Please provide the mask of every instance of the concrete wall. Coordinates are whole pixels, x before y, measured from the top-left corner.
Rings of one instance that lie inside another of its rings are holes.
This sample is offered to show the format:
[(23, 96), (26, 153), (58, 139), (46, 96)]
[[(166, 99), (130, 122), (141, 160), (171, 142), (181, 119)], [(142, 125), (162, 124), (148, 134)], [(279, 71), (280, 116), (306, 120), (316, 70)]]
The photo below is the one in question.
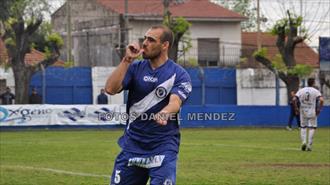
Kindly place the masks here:
[(198, 43), (197, 39), (204, 38), (219, 38), (219, 46), (220, 60), (219, 58), (221, 64), (227, 66), (236, 66), (239, 62), (241, 43), (241, 28), (239, 22), (193, 22), (190, 30), (192, 41), (192, 48), (188, 52), (186, 56), (196, 58), (198, 61)]
[[(104, 88), (107, 79), (113, 71), (116, 68), (114, 67), (93, 67), (92, 70), (92, 76), (93, 94), (93, 104), (96, 104), (97, 102), (97, 97), (100, 93), (100, 89)], [(120, 93), (112, 96), (108, 95), (109, 104), (123, 104), (124, 102), (124, 97), (123, 92)]]
[[(15, 86), (14, 75), (12, 69), (13, 68), (8, 68), (6, 71), (4, 68), (0, 67), (0, 78), (1, 80), (5, 80), (6, 82), (6, 86), (11, 88), (11, 92), (15, 94)], [(1, 89), (5, 89), (5, 87), (1, 87)], [(1, 95), (4, 92), (0, 92)]]
[[(116, 13), (109, 11), (93, 1), (89, 0), (77, 0), (75, 1), (71, 1), (71, 15), (72, 29), (73, 31), (77, 30), (81, 30), (84, 22), (86, 27), (91, 28), (95, 28), (99, 26), (103, 19), (103, 24), (110, 25), (107, 23), (118, 23), (118, 18)], [(55, 12), (51, 15), (53, 28), (56, 32), (62, 33), (66, 32), (66, 23), (67, 25), (66, 16), (66, 4), (65, 4)]]
[[(72, 32), (72, 54), (74, 57), (75, 66), (114, 66), (119, 63), (119, 58), (115, 48), (119, 43), (119, 18), (118, 14), (107, 10), (93, 1), (85, 0), (80, 0), (78, 1), (71, 1), (71, 6), (72, 14), (71, 12)], [(62, 36), (64, 40), (64, 46), (61, 50), (61, 59), (65, 61), (67, 60), (66, 37), (67, 34), (66, 29), (67, 20), (66, 19), (66, 6), (64, 5), (52, 15), (52, 23), (54, 30)]]
[[(330, 88), (325, 85), (323, 85), (323, 87), (321, 89), (322, 94), (324, 98), (325, 102), (326, 105), (330, 105)], [(323, 71), (319, 72), (321, 73), (324, 79), (324, 80), (328, 81), (329, 84), (330, 80), (330, 71)]]
[[(237, 87), (237, 105), (276, 105), (275, 75), (267, 69), (254, 69), (250, 68), (248, 69), (237, 69), (236, 75)], [(287, 96), (286, 87), (284, 83), (280, 80), (280, 105), (287, 105)]]
[[(237, 87), (237, 105), (276, 105), (276, 100), (275, 75), (267, 69), (255, 69), (250, 68), (246, 69), (237, 69), (236, 75)], [(286, 85), (280, 79), (280, 92), (279, 101), (280, 105), (287, 105), (287, 92)], [(330, 105), (330, 89), (324, 86), (321, 92), (325, 100), (325, 105)], [(314, 77), (316, 80), (316, 86), (320, 88), (319, 74), (319, 70), (315, 69), (309, 77)], [(300, 88), (307, 86), (307, 82), (308, 76), (307, 78), (302, 79), (300, 84)]]

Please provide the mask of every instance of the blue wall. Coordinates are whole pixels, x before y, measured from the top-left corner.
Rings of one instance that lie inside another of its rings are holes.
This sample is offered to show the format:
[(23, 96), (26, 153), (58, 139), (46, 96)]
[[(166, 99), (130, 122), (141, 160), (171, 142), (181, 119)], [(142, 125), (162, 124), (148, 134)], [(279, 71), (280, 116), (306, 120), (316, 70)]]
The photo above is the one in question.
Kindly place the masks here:
[[(92, 104), (92, 89), (91, 68), (87, 67), (64, 68), (60, 67), (50, 67), (46, 69), (46, 102), (44, 103), (51, 104)], [(37, 89), (39, 94), (42, 94), (42, 74), (43, 73), (39, 72), (33, 76), (30, 85), (30, 89), (35, 86)]]
[[(91, 67), (85, 67), (66, 68), (58, 67), (50, 67), (46, 69), (46, 99), (45, 103), (52, 104), (92, 104), (92, 90)], [(202, 105), (202, 95), (203, 83), (205, 90), (205, 104), (224, 105), (237, 105), (236, 80), (236, 69), (231, 69), (209, 68), (204, 68), (204, 77), (198, 68), (188, 68), (187, 70), (191, 77), (193, 90), (191, 95), (185, 104), (190, 105)], [(39, 94), (42, 94), (42, 73), (39, 72), (33, 76), (29, 88), (36, 87)]]
[[(182, 127), (222, 127), (245, 126), (270, 127), (283, 127), (287, 126), (290, 111), (288, 106), (241, 106), (227, 105), (223, 106), (219, 105), (194, 106), (190, 105), (185, 105), (182, 109), (180, 114), (181, 124)], [(330, 126), (330, 106), (327, 106), (322, 109), (322, 111), (318, 119), (318, 127)], [(212, 120), (208, 119), (207, 115), (213, 116)], [(294, 123), (293, 126), (297, 126)]]
[(202, 105), (202, 95), (203, 81), (205, 88), (205, 104), (230, 105), (237, 105), (236, 80), (236, 70), (234, 69), (209, 68), (204, 68), (204, 77), (199, 69), (200, 68), (189, 68), (186, 69), (190, 76), (192, 81), (192, 89), (193, 87), (192, 93), (186, 103), (188, 105)]

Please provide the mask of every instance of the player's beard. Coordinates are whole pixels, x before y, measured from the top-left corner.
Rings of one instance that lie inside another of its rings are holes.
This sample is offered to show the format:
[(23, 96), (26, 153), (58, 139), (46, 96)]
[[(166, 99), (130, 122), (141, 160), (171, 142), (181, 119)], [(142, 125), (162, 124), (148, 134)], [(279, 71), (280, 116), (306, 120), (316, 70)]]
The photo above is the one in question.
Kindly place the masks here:
[(144, 49), (146, 50), (142, 53), (142, 55), (144, 59), (148, 59), (152, 60), (158, 58), (161, 54), (161, 49), (159, 48), (155, 48), (154, 50), (150, 52), (145, 52), (149, 50)]

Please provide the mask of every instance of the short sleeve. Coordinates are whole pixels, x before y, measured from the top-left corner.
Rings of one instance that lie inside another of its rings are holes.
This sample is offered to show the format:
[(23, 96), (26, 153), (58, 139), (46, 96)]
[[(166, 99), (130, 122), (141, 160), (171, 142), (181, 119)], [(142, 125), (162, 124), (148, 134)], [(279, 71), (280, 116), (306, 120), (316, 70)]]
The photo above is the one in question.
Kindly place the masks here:
[(128, 69), (125, 75), (124, 79), (122, 83), (122, 86), (124, 90), (128, 90), (132, 84), (132, 83), (134, 76), (134, 72), (136, 68), (137, 64), (136, 62), (135, 62), (131, 64)]
[(181, 71), (179, 75), (178, 73), (173, 87), (171, 90), (171, 94), (175, 94), (179, 96), (182, 102), (184, 102), (189, 96), (192, 90), (191, 80), (189, 74), (183, 69), (182, 68), (182, 73)]
[(318, 90), (316, 90), (316, 97), (321, 97), (322, 95), (320, 91)]
[(302, 94), (302, 90), (301, 89), (299, 90), (298, 91), (295, 95), (296, 97), (300, 98), (301, 94)]

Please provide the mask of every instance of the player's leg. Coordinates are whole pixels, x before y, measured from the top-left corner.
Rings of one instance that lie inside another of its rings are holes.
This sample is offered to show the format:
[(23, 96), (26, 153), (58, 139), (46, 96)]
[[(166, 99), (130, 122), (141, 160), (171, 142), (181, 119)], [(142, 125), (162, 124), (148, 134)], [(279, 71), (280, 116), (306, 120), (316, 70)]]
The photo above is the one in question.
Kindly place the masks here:
[(301, 123), (300, 119), (300, 115), (296, 115), (295, 118), (296, 116), (297, 126), (299, 129), (301, 126), (301, 125), (300, 121)]
[(285, 128), (290, 131), (292, 130), (292, 122), (295, 116), (293, 111), (291, 108), (290, 113), (287, 127)]
[(307, 144), (306, 145), (307, 141), (307, 133), (308, 119), (302, 116), (300, 118), (301, 127), (300, 132), (301, 142), (302, 140), (301, 150), (304, 151), (306, 150)]
[(151, 179), (150, 184), (151, 185), (175, 185), (176, 183), (176, 171), (177, 153), (172, 151), (170, 152), (166, 152), (163, 154), (160, 155), (165, 155), (164, 161), (160, 167), (152, 168), (150, 170), (149, 175)]
[(309, 121), (309, 126), (308, 124), (309, 130), (308, 143), (307, 147), (307, 151), (312, 151), (313, 138), (317, 127), (317, 119), (315, 116), (314, 118), (310, 118)]
[(147, 183), (148, 179), (148, 170), (146, 169), (134, 166), (128, 166), (128, 162), (131, 157), (132, 157), (131, 154), (122, 151), (117, 157), (115, 161), (115, 163), (113, 171), (111, 178), (110, 185), (144, 185)]

